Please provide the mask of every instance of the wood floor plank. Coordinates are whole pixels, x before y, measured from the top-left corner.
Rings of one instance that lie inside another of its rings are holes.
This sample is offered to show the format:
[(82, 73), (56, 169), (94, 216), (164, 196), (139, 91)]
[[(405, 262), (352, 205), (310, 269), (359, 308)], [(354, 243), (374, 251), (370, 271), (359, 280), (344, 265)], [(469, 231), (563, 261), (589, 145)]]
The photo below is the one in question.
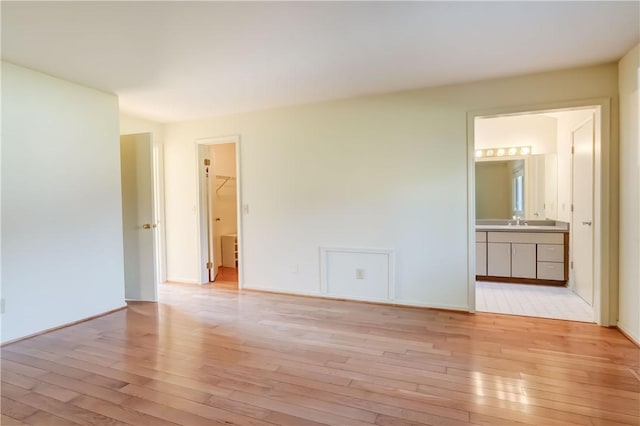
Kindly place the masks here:
[(1, 399), (1, 409), (2, 415), (18, 420), (23, 419), (32, 415), (38, 411), (36, 408), (26, 405), (18, 401), (2, 396)]
[(126, 425), (126, 423), (77, 407), (69, 403), (66, 404), (55, 399), (47, 396), (34, 393), (29, 393), (21, 397), (20, 401), (25, 404), (56, 416), (81, 425), (99, 425), (122, 426)]
[(214, 424), (238, 424), (256, 426), (265, 426), (269, 423), (238, 413), (229, 412), (206, 404), (202, 404), (182, 398), (145, 388), (131, 384), (123, 388), (122, 391), (133, 396), (171, 407), (176, 409), (195, 414), (199, 416), (207, 419)]
[(72, 401), (73, 405), (109, 418), (115, 419), (133, 425), (138, 425), (143, 426), (147, 425), (162, 426), (174, 426), (177, 424), (155, 416), (153, 416), (124, 408), (120, 405), (110, 404), (102, 400), (84, 395)]
[(3, 414), (0, 417), (0, 424), (4, 426), (15, 426), (29, 424), (16, 419)]
[(151, 401), (143, 398), (131, 397), (121, 405), (123, 408), (152, 416), (161, 418), (179, 425), (205, 426), (214, 425), (221, 425), (225, 423), (212, 421), (212, 420), (192, 413), (188, 411), (181, 410), (162, 404)]
[(50, 413), (38, 410), (36, 413), (24, 419), (25, 424), (36, 426), (70, 426), (81, 425), (66, 418), (62, 418), (54, 415)]
[(231, 285), (203, 286), (169, 284), (160, 286), (160, 304), (136, 303), (121, 311), (3, 347), (0, 354), (1, 369), (2, 424), (61, 425), (214, 425), (287, 426), (436, 425), (582, 425), (587, 426), (640, 425), (640, 350), (617, 331), (590, 324), (541, 319), (397, 307), (252, 292), (240, 292)]

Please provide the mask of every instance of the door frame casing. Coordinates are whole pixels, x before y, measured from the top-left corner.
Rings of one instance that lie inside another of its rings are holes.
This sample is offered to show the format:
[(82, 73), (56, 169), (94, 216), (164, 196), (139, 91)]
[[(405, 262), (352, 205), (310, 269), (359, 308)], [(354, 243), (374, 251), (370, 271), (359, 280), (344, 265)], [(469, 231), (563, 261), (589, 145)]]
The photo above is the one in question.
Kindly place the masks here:
[(202, 145), (214, 145), (230, 143), (235, 143), (236, 182), (237, 204), (236, 202), (238, 254), (238, 288), (242, 289), (244, 282), (243, 232), (242, 213), (242, 180), (241, 157), (241, 144), (240, 135), (228, 135), (226, 136), (212, 137), (196, 139), (194, 144), (196, 163), (196, 174), (195, 178), (196, 192), (196, 213), (197, 245), (198, 260), (197, 265), (197, 271), (198, 283), (202, 285), (209, 283), (208, 272), (206, 268), (207, 256), (207, 251), (203, 249), (203, 237), (206, 248), (207, 231), (205, 226), (203, 230), (201, 218), (204, 213), (204, 207), (200, 201), (200, 170), (199, 147)]
[(613, 146), (616, 141), (611, 134), (611, 97), (547, 103), (490, 108), (467, 112), (467, 241), (468, 300), (469, 312), (476, 313), (475, 278), (475, 227), (476, 223), (475, 210), (475, 119), (482, 117), (493, 117), (557, 111), (572, 109), (596, 108), (596, 141), (594, 148), (594, 273), (593, 281), (594, 289), (594, 322), (602, 326), (616, 325), (617, 305), (611, 295), (617, 294), (617, 284), (612, 274), (617, 253), (612, 253), (611, 249), (616, 246), (617, 234), (617, 208), (611, 202), (617, 200), (616, 194), (612, 194), (612, 182), (617, 182), (612, 175), (613, 153), (617, 152), (617, 145)]
[(158, 299), (158, 285), (167, 281), (166, 240), (165, 213), (165, 195), (164, 172), (164, 145), (156, 140), (151, 132), (151, 136), (153, 147), (154, 187), (155, 215), (154, 221), (157, 225), (156, 234), (156, 274), (157, 278), (155, 286), (156, 300)]

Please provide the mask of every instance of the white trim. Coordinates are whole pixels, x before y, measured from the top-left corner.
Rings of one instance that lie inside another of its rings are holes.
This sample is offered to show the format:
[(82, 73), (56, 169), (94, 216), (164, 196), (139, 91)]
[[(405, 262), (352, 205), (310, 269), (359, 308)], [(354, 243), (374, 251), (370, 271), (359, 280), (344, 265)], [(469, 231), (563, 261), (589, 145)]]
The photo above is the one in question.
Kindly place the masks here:
[(165, 205), (164, 163), (164, 145), (155, 140), (152, 133), (153, 152), (154, 182), (153, 180), (154, 192), (155, 213), (154, 222), (157, 225), (155, 238), (156, 244), (156, 280), (155, 288), (156, 301), (158, 298), (158, 293), (157, 288), (158, 284), (166, 281), (167, 270), (166, 249)]
[(255, 285), (245, 284), (243, 290), (261, 292), (294, 296), (300, 296), (311, 297), (328, 300), (350, 301), (362, 303), (372, 303), (393, 306), (402, 306), (418, 308), (441, 309), (455, 311), (467, 312), (468, 306), (458, 305), (432, 304), (424, 303), (416, 303), (415, 301), (395, 300), (383, 300), (352, 298), (348, 298), (323, 294), (316, 292), (310, 292), (261, 286)]
[(595, 98), (589, 99), (486, 109), (467, 112), (467, 232), (468, 242), (467, 259), (469, 312), (475, 312), (475, 154), (474, 147), (475, 119), (481, 117), (494, 117), (520, 115), (543, 112), (555, 112), (568, 110), (596, 108), (596, 123), (600, 126), (596, 130), (597, 139), (594, 149), (594, 159), (595, 163), (594, 176), (594, 260), (594, 300), (594, 322), (602, 326), (609, 326), (615, 323), (610, 297), (614, 290), (610, 275), (611, 266), (610, 249), (610, 240), (615, 229), (614, 225), (609, 222), (615, 216), (609, 211), (616, 206), (611, 206), (611, 191), (610, 184), (612, 180), (610, 167), (612, 138), (610, 134), (611, 98)]
[(413, 307), (425, 308), (436, 309), (440, 309), (456, 311), (468, 312), (468, 306), (462, 305), (435, 304), (429, 303), (417, 303), (413, 301), (395, 300), (391, 303), (398, 305)]
[[(226, 136), (200, 138), (195, 140), (196, 174), (195, 178), (196, 190), (196, 209), (197, 249), (197, 272), (195, 276), (201, 277), (202, 273), (201, 268), (203, 263), (202, 260), (203, 255), (201, 247), (202, 232), (200, 220), (201, 210), (199, 192), (199, 171), (200, 169), (198, 147), (201, 145), (211, 145), (231, 143), (235, 144), (236, 177), (237, 199), (237, 227), (238, 249), (238, 289), (244, 288), (244, 258), (243, 254), (244, 250), (243, 229), (243, 211), (241, 154), (241, 144), (240, 135), (228, 135)], [(198, 281), (197, 284), (206, 284)]]
[(177, 283), (192, 284), (196, 284), (200, 285), (199, 281), (190, 278), (176, 277), (167, 277), (165, 284), (166, 283)]
[(372, 299), (350, 298), (350, 300), (355, 300), (381, 302), (390, 302), (395, 300), (395, 270), (394, 266), (395, 260), (395, 254), (393, 249), (358, 248), (333, 247), (329, 246), (322, 246), (319, 248), (320, 252), (320, 293), (324, 295), (328, 295), (327, 271), (327, 253), (331, 252), (340, 253), (382, 254), (387, 255), (388, 267), (388, 278), (387, 299)]
[(293, 290), (285, 288), (276, 288), (272, 287), (253, 284), (249, 284), (245, 283), (243, 290), (253, 290), (263, 292), (282, 294), (297, 296), (323, 297), (325, 297), (325, 295), (318, 292), (311, 291), (307, 291)]
[(631, 339), (636, 345), (640, 346), (640, 335), (634, 335), (631, 331), (630, 327), (626, 327), (622, 322), (618, 321), (617, 323), (617, 327), (626, 335), (626, 337)]
[[(16, 343), (20, 341), (28, 339), (45, 334), (61, 329), (85, 322), (118, 312), (129, 307), (126, 303), (118, 307), (76, 320), (52, 327), (36, 332), (5, 341), (0, 342), (0, 347), (4, 348), (5, 346)], [(153, 303), (157, 302), (143, 301), (141, 302)]]

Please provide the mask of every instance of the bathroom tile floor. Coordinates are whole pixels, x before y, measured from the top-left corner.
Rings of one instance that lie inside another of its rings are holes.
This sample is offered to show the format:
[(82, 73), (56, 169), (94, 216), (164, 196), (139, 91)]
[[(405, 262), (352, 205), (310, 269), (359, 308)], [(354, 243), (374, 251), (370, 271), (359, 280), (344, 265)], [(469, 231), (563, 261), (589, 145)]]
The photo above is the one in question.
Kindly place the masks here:
[(537, 317), (587, 322), (593, 322), (593, 309), (585, 301), (572, 291), (565, 287), (484, 282), (476, 282), (476, 311), (481, 312), (486, 312)]

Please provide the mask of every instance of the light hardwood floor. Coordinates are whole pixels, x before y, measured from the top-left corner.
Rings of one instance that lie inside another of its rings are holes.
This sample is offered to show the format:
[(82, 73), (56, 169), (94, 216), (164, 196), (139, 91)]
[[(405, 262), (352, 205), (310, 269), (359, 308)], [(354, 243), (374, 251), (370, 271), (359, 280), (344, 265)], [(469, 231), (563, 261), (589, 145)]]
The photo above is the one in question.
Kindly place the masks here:
[(132, 304), (126, 310), (2, 347), (2, 425), (23, 424), (67, 425), (71, 424), (146, 425), (309, 425), (326, 424), (344, 426), (371, 424), (395, 426), (420, 424), (439, 425), (594, 425), (640, 424), (640, 350), (615, 330), (589, 324), (554, 320), (394, 307), (261, 293), (243, 293), (217, 286), (162, 285), (160, 304)]

